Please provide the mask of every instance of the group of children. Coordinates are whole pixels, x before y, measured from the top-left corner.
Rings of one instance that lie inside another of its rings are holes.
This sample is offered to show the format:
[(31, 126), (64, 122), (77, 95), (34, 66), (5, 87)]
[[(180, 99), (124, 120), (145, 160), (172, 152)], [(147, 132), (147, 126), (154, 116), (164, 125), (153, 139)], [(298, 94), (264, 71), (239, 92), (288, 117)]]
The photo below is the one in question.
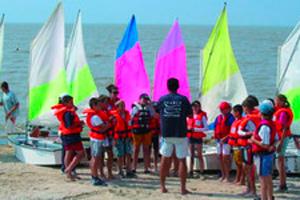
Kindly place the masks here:
[[(76, 112), (76, 108), (73, 103), (73, 98), (68, 94), (61, 96), (58, 104), (52, 107), (55, 115), (60, 123), (59, 128), (59, 132), (65, 153), (63, 162), (64, 166), (64, 172), (69, 180), (75, 181), (77, 177), (73, 170), (83, 157), (85, 153), (80, 134), (82, 132), (84, 123), (89, 129), (88, 133), (90, 140), (90, 165), (92, 181), (92, 185), (106, 185), (105, 179), (111, 180), (113, 177), (112, 169), (114, 156), (117, 156), (117, 161), (119, 173), (118, 175), (123, 178), (131, 178), (135, 177), (139, 155), (141, 146), (143, 150), (144, 168), (144, 173), (150, 173), (150, 159), (151, 149), (154, 148), (154, 165), (155, 171), (158, 171), (159, 131), (159, 120), (155, 111), (155, 105), (150, 102), (150, 97), (146, 94), (141, 94), (138, 102), (133, 104), (131, 113), (125, 109), (125, 103), (118, 98), (118, 88), (113, 85), (106, 87), (111, 96), (101, 95), (97, 98), (91, 98), (89, 101), (89, 107), (83, 111), (86, 120), (81, 121)], [(105, 165), (107, 168), (107, 176), (105, 175), (104, 170)], [(108, 159), (104, 159), (106, 153)]]
[[(284, 157), (291, 135), (291, 126), (293, 119), (293, 115), (288, 100), (284, 95), (280, 94), (274, 99), (267, 99), (260, 104), (255, 96), (249, 95), (242, 103), (242, 105), (236, 105), (232, 107), (228, 102), (221, 102), (219, 106), (221, 114), (217, 116), (213, 124), (214, 128), (214, 134), (213, 138), (215, 139), (220, 163), (221, 175), (220, 181), (229, 182), (229, 175), (231, 168), (231, 160), (234, 160), (236, 167), (236, 177), (234, 182), (239, 185), (244, 185), (247, 178), (247, 190), (242, 193), (243, 196), (256, 196), (255, 175), (259, 176), (261, 188), (261, 199), (273, 200), (273, 186), (272, 182), (273, 166), (276, 152), (278, 159), (278, 168), (280, 183), (278, 191), (283, 192), (287, 190)], [(200, 167), (200, 171), (203, 171), (202, 143), (205, 136), (204, 131), (208, 130), (207, 117), (206, 113), (201, 110), (201, 105), (199, 101), (195, 101), (192, 105), (193, 111), (193, 118), (188, 120), (188, 124), (191, 149), (191, 167), (190, 176), (193, 176), (194, 148), (197, 148)], [(295, 139), (296, 146), (300, 148), (299, 142)]]
[[(158, 172), (160, 126), (159, 121), (159, 116), (155, 103), (151, 103), (149, 96), (141, 93), (138, 103), (133, 103), (131, 113), (125, 109), (125, 103), (118, 98), (118, 88), (111, 84), (108, 88), (110, 96), (102, 95), (98, 98), (90, 98), (89, 107), (83, 112), (86, 117), (84, 122), (79, 119), (71, 96), (65, 95), (61, 98), (59, 103), (52, 108), (60, 123), (59, 130), (65, 153), (64, 162), (66, 175), (69, 180), (73, 180), (77, 178), (72, 172), (85, 154), (80, 135), (85, 123), (89, 129), (91, 155), (90, 166), (93, 185), (106, 185), (104, 178), (113, 179), (112, 169), (114, 154), (117, 158), (118, 169), (120, 177), (135, 178), (140, 149), (143, 148), (144, 173), (150, 173), (151, 165), (151, 146), (154, 150), (154, 169)], [(278, 163), (280, 179), (280, 191), (287, 191), (284, 158), (285, 153), (291, 133), (290, 127), (293, 120), (293, 115), (286, 97), (279, 94), (274, 101), (271, 99), (263, 101), (260, 105), (256, 97), (250, 95), (239, 105), (232, 106), (227, 102), (221, 102), (219, 108), (221, 113), (216, 118), (213, 124), (214, 130), (214, 137), (217, 147), (217, 152), (220, 161), (221, 181), (229, 182), (232, 157), (236, 166), (236, 177), (234, 182), (240, 185), (244, 185), (247, 179), (247, 190), (242, 194), (246, 196), (256, 195), (255, 182), (255, 173), (259, 175), (261, 186), (262, 199), (273, 199), (272, 169), (275, 151), (278, 155)], [(200, 101), (194, 101), (192, 105), (193, 115), (187, 118), (188, 137), (190, 146), (191, 159), (189, 176), (194, 178), (194, 159), (196, 154), (200, 164), (200, 172), (203, 178), (204, 162), (202, 153), (203, 141), (206, 136), (205, 132), (209, 130), (207, 115), (202, 109)], [(104, 165), (104, 156), (107, 152), (107, 163)], [(104, 173), (104, 166), (107, 166), (107, 178)]]

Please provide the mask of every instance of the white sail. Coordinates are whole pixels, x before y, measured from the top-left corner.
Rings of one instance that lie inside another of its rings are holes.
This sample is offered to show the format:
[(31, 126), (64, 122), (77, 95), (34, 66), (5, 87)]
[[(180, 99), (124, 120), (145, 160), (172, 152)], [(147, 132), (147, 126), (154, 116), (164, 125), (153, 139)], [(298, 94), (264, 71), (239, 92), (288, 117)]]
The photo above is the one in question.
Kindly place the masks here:
[(277, 87), (278, 93), (282, 93), (286, 95), (291, 105), (291, 107), (294, 113), (294, 120), (297, 121), (300, 119), (300, 115), (299, 111), (300, 107), (300, 78), (299, 80), (300, 74), (300, 21), (291, 33), (283, 44), (279, 49), (278, 69), (277, 80)]
[(58, 98), (61, 94), (66, 92), (66, 76), (64, 64), (64, 15), (63, 6), (60, 2), (51, 16), (34, 39), (31, 45), (30, 54), (29, 84), (29, 93), (28, 116), (29, 123), (36, 124), (48, 125), (50, 126), (57, 123), (57, 121), (51, 111), (51, 106), (57, 103)]
[(66, 51), (66, 68), (68, 89), (68, 93), (73, 96), (75, 105), (79, 108), (79, 112), (88, 106), (88, 102), (91, 97), (98, 97), (98, 92), (92, 75), (89, 66), (87, 62), (86, 57), (84, 46), (82, 28), (81, 16), (81, 12), (79, 10), (76, 22), (74, 25)]
[(4, 35), (4, 13), (1, 18), (0, 25), (0, 70), (1, 72), (2, 63), (3, 55), (3, 51)]

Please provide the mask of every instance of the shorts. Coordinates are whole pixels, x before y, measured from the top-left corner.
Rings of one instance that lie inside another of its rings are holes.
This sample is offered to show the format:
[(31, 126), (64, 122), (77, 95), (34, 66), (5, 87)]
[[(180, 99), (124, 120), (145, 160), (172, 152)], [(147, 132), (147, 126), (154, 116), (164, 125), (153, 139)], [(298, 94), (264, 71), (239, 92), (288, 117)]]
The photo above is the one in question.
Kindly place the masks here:
[(231, 146), (229, 144), (223, 143), (221, 143), (218, 139), (217, 144), (217, 154), (220, 155), (230, 155), (231, 153)]
[(243, 162), (248, 165), (252, 165), (253, 163), (253, 157), (252, 148), (250, 147), (244, 147), (241, 149)]
[(105, 140), (103, 140), (91, 139), (90, 142), (91, 152), (91, 156), (94, 157), (98, 157), (102, 156), (103, 152), (104, 154), (105, 148)]
[(64, 150), (67, 151), (83, 151), (84, 149), (82, 142), (75, 142), (77, 143), (65, 144), (64, 146)]
[(152, 146), (155, 152), (158, 152), (159, 150), (159, 135), (152, 135)]
[(197, 139), (199, 138), (189, 138), (189, 144), (203, 144), (203, 139), (201, 138)]
[(285, 156), (286, 152), (290, 139), (291, 138), (287, 137), (283, 140), (283, 144), (280, 152), (276, 154), (278, 155), (276, 156)]
[(243, 163), (242, 154), (242, 150), (238, 149), (234, 149), (236, 150), (233, 150), (233, 158), (237, 166), (241, 166)]
[(260, 176), (271, 176), (273, 171), (273, 167), (274, 153), (269, 153), (271, 154), (258, 154), (254, 155), (254, 162), (256, 167), (257, 173)]
[(176, 157), (179, 159), (183, 159), (187, 157), (189, 155), (188, 140), (187, 138), (162, 138), (160, 150), (160, 154), (165, 157), (169, 158), (172, 156), (174, 148), (175, 148)]
[(133, 153), (132, 142), (130, 138), (120, 138), (122, 139), (118, 139), (115, 141), (116, 143), (114, 147), (114, 153), (118, 158), (121, 157), (125, 156), (125, 155), (129, 154), (131, 155)]
[(150, 146), (152, 142), (152, 135), (149, 131), (149, 133), (141, 134), (133, 134), (133, 144), (136, 146), (140, 146), (141, 144), (146, 146)]

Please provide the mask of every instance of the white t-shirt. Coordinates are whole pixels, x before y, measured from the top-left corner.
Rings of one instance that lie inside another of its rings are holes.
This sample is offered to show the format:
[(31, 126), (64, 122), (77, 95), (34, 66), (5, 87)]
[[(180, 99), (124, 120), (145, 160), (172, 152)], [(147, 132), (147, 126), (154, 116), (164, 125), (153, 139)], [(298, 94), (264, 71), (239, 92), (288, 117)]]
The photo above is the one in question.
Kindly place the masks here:
[(93, 117), (92, 115), (91, 122), (92, 126), (99, 126), (103, 124), (104, 124), (104, 123), (100, 117), (96, 115), (94, 115)]
[(261, 140), (262, 144), (266, 145), (270, 145), (270, 139), (271, 131), (270, 127), (266, 126), (267, 125), (262, 125), (259, 130), (258, 134), (262, 140), (262, 142)]
[(239, 127), (238, 134), (241, 135), (242, 135), (242, 136), (247, 134), (247, 132), (254, 132), (256, 128), (255, 123), (250, 120), (249, 120), (246, 125), (245, 130), (247, 131), (241, 130)]

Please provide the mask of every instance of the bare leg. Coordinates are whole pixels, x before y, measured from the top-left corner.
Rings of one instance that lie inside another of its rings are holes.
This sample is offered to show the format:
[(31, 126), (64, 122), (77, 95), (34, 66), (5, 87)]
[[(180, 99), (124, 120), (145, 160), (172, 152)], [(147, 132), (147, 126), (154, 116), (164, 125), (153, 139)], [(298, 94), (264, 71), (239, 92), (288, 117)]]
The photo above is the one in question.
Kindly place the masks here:
[(203, 173), (204, 171), (204, 162), (202, 150), (203, 148), (202, 149), (202, 144), (198, 144), (196, 145), (197, 149), (197, 151), (200, 167), (200, 172)]
[(223, 155), (224, 171), (225, 177), (225, 181), (228, 182), (229, 182), (229, 177), (230, 169), (231, 159), (230, 155)]
[(100, 161), (100, 157), (96, 158), (98, 157), (92, 157), (90, 161), (91, 176), (92, 175), (94, 177), (98, 177), (98, 168)]
[(195, 151), (194, 144), (190, 144), (190, 154), (191, 152), (190, 160), (190, 164), (189, 175), (192, 176), (193, 175), (194, 163)]
[(160, 178), (161, 192), (163, 193), (167, 193), (168, 191), (165, 186), (165, 183), (166, 177), (169, 173), (170, 168), (172, 159), (172, 157), (169, 158), (167, 157), (162, 156), (161, 160), (160, 171)]
[(105, 154), (103, 152), (102, 155), (100, 158), (99, 165), (98, 164), (101, 178), (106, 179), (106, 177), (104, 173), (104, 165), (105, 167), (104, 162), (104, 158)]
[(144, 163), (144, 170), (147, 171), (149, 170), (150, 166), (150, 150), (149, 145), (143, 145), (143, 149)]
[(125, 161), (126, 163), (126, 168), (127, 172), (131, 172), (132, 169), (131, 156), (132, 155), (128, 154), (124, 156), (126, 157), (123, 159), (127, 161)]
[(66, 174), (67, 178), (71, 179), (72, 180), (76, 180), (72, 177), (71, 172), (67, 172), (67, 169), (72, 161), (72, 160), (74, 156), (74, 152), (72, 151), (65, 151), (64, 162), (65, 169), (64, 171)]
[(267, 196), (268, 190), (267, 192), (267, 187), (266, 183), (267, 185), (266, 181), (267, 183), (266, 177), (260, 176), (259, 179), (260, 179), (261, 189), (261, 200), (268, 200)]
[(135, 171), (137, 168), (138, 158), (140, 149), (140, 145), (135, 145), (134, 152), (134, 156), (133, 167)]
[(183, 159), (179, 159), (179, 172), (181, 187), (181, 194), (185, 195), (186, 194), (190, 192), (186, 189), (186, 185), (187, 171), (186, 160), (185, 158)]
[(84, 156), (85, 155), (84, 151), (76, 151), (76, 153), (71, 162), (67, 167), (65, 170), (69, 177), (69, 175), (71, 175), (72, 170), (77, 166), (80, 161)]
[(223, 181), (225, 179), (224, 164), (223, 160), (223, 156), (221, 153), (219, 156), (220, 168), (221, 172), (221, 176), (220, 181)]
[(286, 185), (286, 178), (285, 165), (285, 161), (284, 156), (279, 156), (278, 159), (278, 167), (279, 177), (280, 183), (280, 187), (282, 187)]
[(119, 173), (121, 173), (123, 169), (123, 167), (125, 156), (120, 157), (118, 159), (118, 163)]
[(107, 162), (108, 178), (109, 179), (113, 179), (112, 169), (113, 163), (113, 156), (112, 147), (109, 147), (107, 150), (108, 157)]

